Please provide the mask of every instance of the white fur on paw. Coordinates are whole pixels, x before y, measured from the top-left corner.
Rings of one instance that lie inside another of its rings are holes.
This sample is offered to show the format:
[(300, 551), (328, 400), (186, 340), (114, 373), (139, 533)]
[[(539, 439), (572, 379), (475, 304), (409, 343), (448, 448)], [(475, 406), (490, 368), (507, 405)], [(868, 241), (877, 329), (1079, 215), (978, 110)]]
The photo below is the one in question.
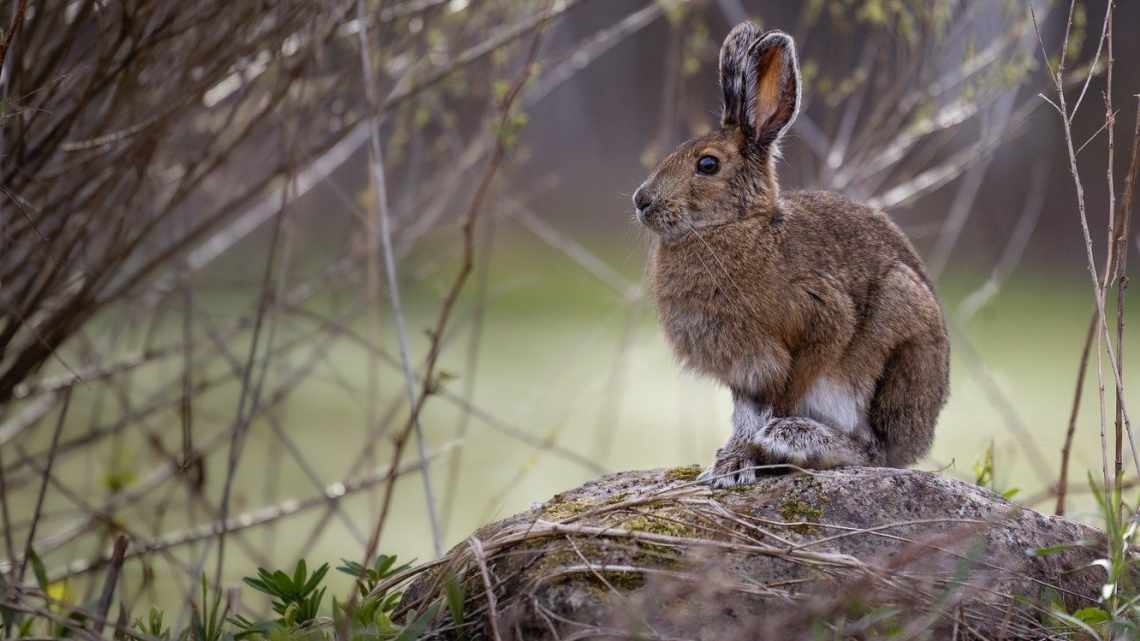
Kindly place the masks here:
[(792, 446), (783, 439), (770, 437), (769, 433), (772, 428), (778, 424), (779, 419), (774, 419), (752, 438), (752, 445), (759, 451), (762, 458), (773, 463), (785, 463), (802, 466), (806, 464), (811, 457), (812, 453)]
[(798, 419), (804, 422), (799, 427), (803, 433), (793, 435), (789, 431), (789, 422), (797, 419), (773, 419), (752, 438), (752, 445), (757, 451), (757, 457), (767, 462), (788, 464), (819, 469), (828, 469), (836, 467), (867, 464), (867, 456), (852, 448), (843, 432), (833, 432), (809, 419)]

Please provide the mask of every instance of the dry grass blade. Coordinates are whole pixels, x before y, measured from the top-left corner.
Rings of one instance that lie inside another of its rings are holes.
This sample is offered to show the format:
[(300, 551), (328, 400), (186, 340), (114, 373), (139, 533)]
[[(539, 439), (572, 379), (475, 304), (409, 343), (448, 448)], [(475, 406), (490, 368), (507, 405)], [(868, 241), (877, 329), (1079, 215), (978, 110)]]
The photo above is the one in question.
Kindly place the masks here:
[(486, 562), (486, 556), (481, 543), (477, 537), (472, 537), (467, 541), (479, 568), (484, 588), (484, 594), (488, 604), (490, 625), (492, 629), (492, 638), (496, 641), (502, 641), (503, 638), (499, 630), (499, 616), (493, 584)]

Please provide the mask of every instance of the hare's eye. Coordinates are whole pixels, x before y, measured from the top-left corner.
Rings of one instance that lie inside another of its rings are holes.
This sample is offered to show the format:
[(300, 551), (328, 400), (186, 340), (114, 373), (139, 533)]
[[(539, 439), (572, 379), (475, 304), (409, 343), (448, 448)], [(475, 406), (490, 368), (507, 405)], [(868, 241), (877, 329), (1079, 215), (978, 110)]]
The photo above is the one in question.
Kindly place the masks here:
[(714, 175), (719, 171), (720, 165), (719, 161), (716, 157), (709, 155), (704, 155), (699, 158), (697, 162), (696, 168), (699, 173), (706, 175)]

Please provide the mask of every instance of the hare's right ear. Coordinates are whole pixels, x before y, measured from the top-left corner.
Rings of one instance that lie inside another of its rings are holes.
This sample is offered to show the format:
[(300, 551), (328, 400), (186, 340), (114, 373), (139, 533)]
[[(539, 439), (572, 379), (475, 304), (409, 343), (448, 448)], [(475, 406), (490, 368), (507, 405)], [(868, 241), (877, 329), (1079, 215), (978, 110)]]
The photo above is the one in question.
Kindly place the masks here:
[(763, 33), (752, 23), (746, 22), (738, 25), (730, 32), (723, 43), (720, 58), (721, 85), (724, 96), (723, 126), (739, 126), (750, 141), (764, 145), (774, 143), (794, 121), (799, 109), (800, 97), (800, 77), (793, 39), (788, 34), (778, 31)]

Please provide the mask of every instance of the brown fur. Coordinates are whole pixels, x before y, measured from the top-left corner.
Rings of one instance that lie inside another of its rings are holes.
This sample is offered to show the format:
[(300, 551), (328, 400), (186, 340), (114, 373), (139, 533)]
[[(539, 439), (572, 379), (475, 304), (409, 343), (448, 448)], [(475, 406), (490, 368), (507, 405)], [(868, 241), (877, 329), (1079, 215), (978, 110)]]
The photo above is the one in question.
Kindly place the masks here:
[[(738, 126), (726, 115), (727, 126), (682, 145), (663, 161), (635, 196), (639, 219), (657, 234), (649, 266), (664, 332), (684, 365), (730, 386), (736, 403), (733, 435), (708, 474), (723, 485), (750, 481), (752, 465), (788, 462), (817, 467), (850, 464), (909, 465), (923, 455), (931, 444), (935, 421), (948, 392), (948, 342), (940, 308), (919, 258), (901, 232), (884, 214), (828, 192), (779, 192), (774, 161), (779, 135), (794, 119), (799, 97), (794, 47), (787, 35), (755, 34), (752, 46), (742, 47), (740, 26), (727, 38), (722, 57), (722, 86), (752, 83), (746, 94), (726, 99), (726, 105), (760, 102), (753, 122)], [(704, 154), (719, 159), (719, 172), (705, 176), (693, 169)], [(770, 78), (788, 79), (773, 90)]]

